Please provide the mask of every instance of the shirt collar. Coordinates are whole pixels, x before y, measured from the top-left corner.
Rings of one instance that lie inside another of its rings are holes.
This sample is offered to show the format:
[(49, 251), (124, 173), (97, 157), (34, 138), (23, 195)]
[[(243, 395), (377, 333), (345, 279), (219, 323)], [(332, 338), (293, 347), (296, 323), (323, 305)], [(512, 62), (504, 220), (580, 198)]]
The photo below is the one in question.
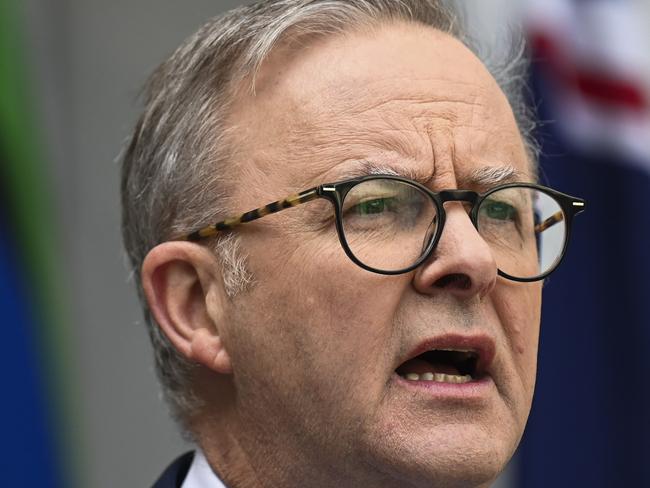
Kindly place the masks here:
[(193, 460), (187, 475), (181, 487), (182, 488), (227, 488), (218, 477), (211, 468), (207, 461), (204, 454), (201, 449), (197, 449), (194, 456)]

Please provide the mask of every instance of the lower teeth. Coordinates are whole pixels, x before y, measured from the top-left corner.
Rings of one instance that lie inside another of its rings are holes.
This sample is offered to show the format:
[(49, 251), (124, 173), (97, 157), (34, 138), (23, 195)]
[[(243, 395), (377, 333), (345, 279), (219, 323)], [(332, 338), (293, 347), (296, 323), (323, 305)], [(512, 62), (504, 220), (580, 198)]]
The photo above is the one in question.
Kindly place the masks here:
[(429, 381), (451, 383), (466, 383), (471, 381), (472, 379), (471, 375), (455, 375), (451, 374), (431, 373), (415, 374), (417, 373), (409, 373), (403, 376), (406, 380), (411, 381)]

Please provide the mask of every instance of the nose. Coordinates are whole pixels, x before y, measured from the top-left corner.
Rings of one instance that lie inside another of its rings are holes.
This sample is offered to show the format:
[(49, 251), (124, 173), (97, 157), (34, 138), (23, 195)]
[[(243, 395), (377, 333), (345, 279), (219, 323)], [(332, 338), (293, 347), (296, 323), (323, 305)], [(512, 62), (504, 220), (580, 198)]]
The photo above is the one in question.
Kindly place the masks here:
[(441, 236), (436, 248), (430, 257), (417, 269), (413, 279), (414, 286), (418, 292), (425, 294), (437, 294), (441, 292), (451, 293), (462, 299), (466, 299), (476, 296), (482, 298), (490, 293), (496, 284), (497, 276), (497, 267), (493, 254), (488, 245), (475, 228), (461, 202), (450, 202), (445, 205), (446, 219)]

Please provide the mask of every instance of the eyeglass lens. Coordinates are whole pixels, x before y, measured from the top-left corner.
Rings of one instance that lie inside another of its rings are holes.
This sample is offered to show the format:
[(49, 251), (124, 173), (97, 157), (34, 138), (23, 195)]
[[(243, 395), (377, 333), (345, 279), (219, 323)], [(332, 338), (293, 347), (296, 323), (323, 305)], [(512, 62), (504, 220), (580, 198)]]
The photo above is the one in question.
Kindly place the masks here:
[[(362, 182), (352, 188), (345, 197), (341, 216), (344, 238), (353, 255), (363, 264), (377, 270), (391, 272), (405, 269), (415, 264), (427, 249), (430, 239), (436, 234), (439, 221), (437, 208), (433, 200), (418, 187), (402, 181), (378, 178)], [(531, 278), (544, 274), (555, 266), (563, 253), (566, 236), (566, 222), (560, 204), (551, 196), (538, 189), (523, 187), (510, 187), (491, 192), (481, 203), (477, 211), (477, 229), (490, 248), (499, 269), (506, 274), (516, 278)]]

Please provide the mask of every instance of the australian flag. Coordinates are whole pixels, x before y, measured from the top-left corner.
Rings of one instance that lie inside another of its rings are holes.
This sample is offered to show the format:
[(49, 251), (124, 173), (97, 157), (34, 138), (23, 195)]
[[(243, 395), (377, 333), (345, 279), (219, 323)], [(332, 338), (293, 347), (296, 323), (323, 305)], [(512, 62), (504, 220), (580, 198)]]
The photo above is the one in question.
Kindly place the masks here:
[(534, 102), (543, 122), (538, 134), (542, 147), (541, 168), (542, 182), (587, 200), (588, 208), (576, 221), (566, 261), (545, 284), (537, 386), (533, 409), (519, 455), (519, 486), (529, 488), (600, 487), (650, 487), (650, 362), (646, 356), (650, 348), (650, 36), (650, 5), (644, 0), (528, 0), (527, 23), (533, 59), (532, 80)]

